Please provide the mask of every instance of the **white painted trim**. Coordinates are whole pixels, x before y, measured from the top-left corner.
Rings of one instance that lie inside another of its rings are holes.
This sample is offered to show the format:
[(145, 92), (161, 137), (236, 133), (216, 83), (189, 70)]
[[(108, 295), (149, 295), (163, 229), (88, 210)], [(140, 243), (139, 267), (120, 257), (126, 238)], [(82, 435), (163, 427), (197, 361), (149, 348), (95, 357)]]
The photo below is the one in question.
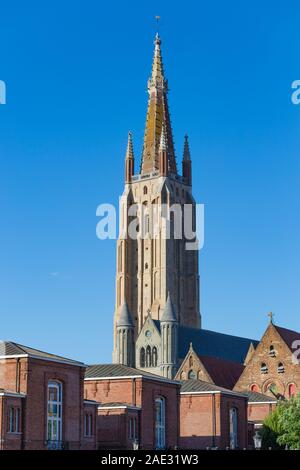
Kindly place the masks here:
[(99, 410), (108, 409), (128, 409), (137, 410), (141, 410), (141, 407), (136, 407), (132, 405), (124, 405), (110, 406), (106, 406), (105, 404), (103, 405), (99, 405), (98, 408)]
[(58, 359), (45, 357), (33, 355), (31, 354), (22, 354), (18, 355), (12, 355), (0, 356), (0, 360), (2, 360), (14, 358), (24, 358), (26, 357), (44, 361), (54, 362), (83, 367), (87, 368), (88, 367), (86, 364), (78, 362), (78, 363), (72, 361), (67, 359)]
[(3, 391), (5, 392), (0, 392), (0, 396), (6, 396), (18, 398), (25, 398), (26, 396), (26, 394), (10, 392)]
[(249, 406), (250, 405), (257, 404), (273, 404), (275, 403), (276, 405), (277, 401), (275, 400), (273, 401), (266, 401), (252, 402), (248, 401)]
[(248, 398), (247, 395), (242, 394), (238, 392), (239, 393), (235, 393), (230, 391), (210, 390), (212, 391), (198, 391), (184, 392), (180, 392), (180, 395), (195, 395), (214, 394), (221, 394), (239, 397)]

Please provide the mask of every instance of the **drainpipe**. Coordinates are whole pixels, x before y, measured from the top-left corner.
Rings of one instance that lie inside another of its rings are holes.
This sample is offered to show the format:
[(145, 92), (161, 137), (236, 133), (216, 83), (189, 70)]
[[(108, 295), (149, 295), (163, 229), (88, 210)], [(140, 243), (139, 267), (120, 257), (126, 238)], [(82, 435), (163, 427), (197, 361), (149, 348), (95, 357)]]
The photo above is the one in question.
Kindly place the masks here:
[(0, 445), (0, 449), (3, 450), (4, 448), (4, 401), (5, 397), (3, 396), (1, 400), (1, 426)]
[(212, 447), (215, 447), (216, 428), (216, 405), (215, 394), (213, 394), (212, 397)]

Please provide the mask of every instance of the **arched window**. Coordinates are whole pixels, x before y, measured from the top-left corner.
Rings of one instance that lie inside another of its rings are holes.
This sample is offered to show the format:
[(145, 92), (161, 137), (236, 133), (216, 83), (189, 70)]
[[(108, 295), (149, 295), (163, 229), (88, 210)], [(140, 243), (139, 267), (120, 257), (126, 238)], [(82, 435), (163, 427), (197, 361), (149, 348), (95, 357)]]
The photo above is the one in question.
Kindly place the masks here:
[(252, 384), (250, 388), (251, 391), (254, 392), (259, 392), (259, 386), (256, 384)]
[(146, 195), (147, 195), (148, 191), (147, 186), (144, 186), (143, 190), (143, 194)]
[(231, 408), (230, 411), (230, 417), (229, 415), (230, 423), (230, 449), (236, 449), (238, 446), (238, 416), (237, 409), (235, 408)]
[(166, 444), (165, 439), (166, 418), (165, 407), (165, 399), (162, 397), (160, 397), (155, 400), (155, 445), (156, 449), (164, 449)]
[(296, 385), (292, 383), (293, 384), (289, 384), (288, 388), (288, 392), (289, 398), (290, 398), (296, 395)]
[(190, 370), (188, 374), (188, 378), (191, 379), (196, 379), (196, 374), (194, 370)]
[(277, 372), (281, 374), (285, 372), (285, 368), (283, 363), (280, 362), (278, 365), (277, 370)]
[(146, 349), (146, 367), (151, 367), (152, 365), (151, 351), (151, 347), (148, 345)]
[(140, 350), (140, 367), (145, 367), (145, 350), (143, 346)]
[(152, 365), (153, 367), (157, 367), (158, 354), (157, 353), (157, 348), (154, 346), (152, 349)]
[(51, 441), (56, 443), (62, 441), (62, 383), (55, 381), (49, 381), (48, 386), (48, 393), (47, 424), (47, 440)]
[(193, 356), (190, 356), (189, 361), (189, 366), (192, 367), (193, 365)]
[(274, 357), (276, 356), (276, 352), (274, 347), (272, 344), (269, 349), (269, 356)]
[(260, 369), (262, 374), (267, 374), (268, 372), (268, 368), (266, 364), (267, 363), (263, 363), (262, 362), (261, 367)]

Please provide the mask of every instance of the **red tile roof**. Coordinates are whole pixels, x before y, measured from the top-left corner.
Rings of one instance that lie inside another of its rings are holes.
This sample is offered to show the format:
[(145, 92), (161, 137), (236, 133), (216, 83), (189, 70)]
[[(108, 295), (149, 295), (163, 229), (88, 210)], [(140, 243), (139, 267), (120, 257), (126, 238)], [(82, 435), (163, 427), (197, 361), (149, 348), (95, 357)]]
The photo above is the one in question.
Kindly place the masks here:
[(295, 348), (292, 347), (294, 341), (300, 341), (300, 333), (295, 331), (280, 327), (276, 325), (274, 325), (277, 331), (281, 337), (290, 349), (293, 350), (297, 348), (293, 347)]
[(233, 389), (240, 376), (244, 369), (243, 365), (237, 362), (229, 361), (209, 356), (200, 356), (200, 359), (210, 376), (216, 385), (229, 389)]

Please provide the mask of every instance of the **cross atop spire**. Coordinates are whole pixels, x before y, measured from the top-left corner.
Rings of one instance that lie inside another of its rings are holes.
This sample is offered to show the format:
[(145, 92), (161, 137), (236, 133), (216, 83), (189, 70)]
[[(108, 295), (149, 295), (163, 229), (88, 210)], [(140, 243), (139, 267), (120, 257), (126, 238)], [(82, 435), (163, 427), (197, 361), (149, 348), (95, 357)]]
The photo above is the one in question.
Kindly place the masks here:
[(170, 117), (169, 113), (167, 97), (168, 87), (168, 83), (164, 76), (163, 64), (161, 50), (161, 40), (157, 32), (154, 43), (155, 47), (151, 75), (148, 81), (148, 90), (149, 96), (143, 150), (141, 166), (141, 173), (146, 174), (159, 169), (159, 149), (161, 138), (162, 128), (165, 127), (165, 140), (168, 159), (168, 171), (177, 174), (177, 170)]
[(274, 322), (274, 316), (273, 312), (269, 312), (268, 315), (270, 319), (270, 323), (273, 324)]

